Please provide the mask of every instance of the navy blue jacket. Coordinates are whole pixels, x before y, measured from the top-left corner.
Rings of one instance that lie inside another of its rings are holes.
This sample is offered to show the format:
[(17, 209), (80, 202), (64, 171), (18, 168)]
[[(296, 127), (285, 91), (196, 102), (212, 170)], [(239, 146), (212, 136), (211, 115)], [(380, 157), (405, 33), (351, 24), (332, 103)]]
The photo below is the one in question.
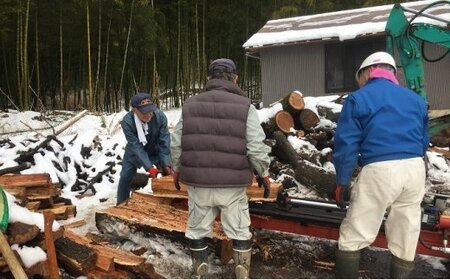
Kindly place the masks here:
[(126, 138), (127, 142), (125, 150), (124, 161), (126, 157), (136, 164), (136, 166), (143, 166), (146, 171), (154, 164), (158, 166), (171, 165), (170, 152), (170, 134), (167, 125), (167, 118), (163, 112), (158, 109), (154, 112), (154, 116), (148, 124), (147, 145), (143, 146), (139, 141), (136, 127), (134, 119), (134, 113), (131, 111), (125, 115), (122, 121), (122, 128)]
[(425, 155), (429, 142), (427, 131), (428, 127), (428, 118), (426, 104), (422, 97), (408, 89), (383, 78), (375, 78), (368, 81), (366, 85), (349, 96), (343, 106), (339, 119), (334, 140), (333, 162), (335, 167), (337, 184), (349, 185), (354, 168), (358, 163), (362, 166), (375, 162), (420, 157)]

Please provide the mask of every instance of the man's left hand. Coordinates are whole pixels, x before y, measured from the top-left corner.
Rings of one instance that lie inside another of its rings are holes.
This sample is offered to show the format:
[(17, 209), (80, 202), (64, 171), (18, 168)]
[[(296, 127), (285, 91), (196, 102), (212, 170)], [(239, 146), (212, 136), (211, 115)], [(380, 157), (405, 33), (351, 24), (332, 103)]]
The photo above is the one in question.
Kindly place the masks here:
[(162, 172), (164, 177), (165, 176), (172, 175), (173, 173), (172, 168), (171, 170), (171, 166), (167, 165), (164, 166)]
[(350, 192), (349, 187), (350, 186), (346, 185), (337, 184), (335, 187), (330, 190), (329, 197), (336, 200), (336, 205), (342, 209), (346, 209), (346, 202), (350, 200)]

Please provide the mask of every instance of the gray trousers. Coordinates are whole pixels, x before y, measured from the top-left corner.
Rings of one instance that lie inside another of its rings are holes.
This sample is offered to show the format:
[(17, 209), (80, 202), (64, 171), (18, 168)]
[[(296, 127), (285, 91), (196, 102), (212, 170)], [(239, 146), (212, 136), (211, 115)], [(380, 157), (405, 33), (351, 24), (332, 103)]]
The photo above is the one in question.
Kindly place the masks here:
[(247, 240), (251, 239), (252, 235), (249, 230), (250, 222), (248, 199), (246, 193), (246, 188), (200, 188), (187, 186), (188, 192), (188, 200), (189, 214), (186, 232), (185, 236), (189, 239), (200, 239), (206, 237), (212, 237), (212, 226), (218, 214), (220, 213), (220, 218), (223, 229), (228, 238), (239, 240)]

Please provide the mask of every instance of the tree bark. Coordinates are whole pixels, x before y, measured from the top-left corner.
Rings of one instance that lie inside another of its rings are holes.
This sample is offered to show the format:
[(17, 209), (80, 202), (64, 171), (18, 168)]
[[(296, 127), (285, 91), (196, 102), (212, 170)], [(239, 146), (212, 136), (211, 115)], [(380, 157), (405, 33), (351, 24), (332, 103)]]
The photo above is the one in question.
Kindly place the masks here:
[(296, 123), (296, 125), (306, 131), (311, 131), (320, 121), (319, 117), (312, 110), (308, 109), (302, 109), (294, 119)]
[(303, 185), (316, 191), (320, 196), (325, 197), (327, 196), (328, 190), (331, 186), (335, 185), (336, 181), (336, 177), (334, 173), (326, 170), (323, 168), (309, 162), (305, 160), (299, 160), (295, 166), (295, 179)]

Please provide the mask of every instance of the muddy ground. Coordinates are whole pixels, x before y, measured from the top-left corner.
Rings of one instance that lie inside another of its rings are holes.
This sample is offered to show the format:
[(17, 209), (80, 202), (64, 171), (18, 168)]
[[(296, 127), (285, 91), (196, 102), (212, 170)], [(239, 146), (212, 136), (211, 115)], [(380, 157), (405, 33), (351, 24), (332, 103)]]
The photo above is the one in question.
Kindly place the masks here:
[[(260, 279), (281, 279), (316, 278), (329, 279), (334, 277), (334, 253), (336, 245), (335, 241), (309, 237), (293, 234), (287, 234), (269, 231), (258, 232), (258, 245), (254, 245), (251, 266), (251, 278)], [(378, 279), (389, 278), (389, 269), (390, 255), (387, 250), (378, 248), (363, 249), (360, 267), (359, 277), (365, 279)], [(419, 255), (415, 259), (416, 268), (411, 278), (420, 279), (444, 279), (450, 277), (450, 259), (445, 259)], [(156, 256), (155, 254), (150, 258), (156, 270), (166, 277), (171, 278), (190, 278), (190, 262), (179, 263), (168, 261), (170, 257)], [(208, 261), (210, 266), (208, 277), (213, 279), (234, 278), (234, 266), (231, 260), (226, 266), (221, 263), (217, 254), (211, 250)], [(270, 255), (262, 253), (270, 247)], [(185, 245), (177, 244), (181, 247), (187, 249)]]

